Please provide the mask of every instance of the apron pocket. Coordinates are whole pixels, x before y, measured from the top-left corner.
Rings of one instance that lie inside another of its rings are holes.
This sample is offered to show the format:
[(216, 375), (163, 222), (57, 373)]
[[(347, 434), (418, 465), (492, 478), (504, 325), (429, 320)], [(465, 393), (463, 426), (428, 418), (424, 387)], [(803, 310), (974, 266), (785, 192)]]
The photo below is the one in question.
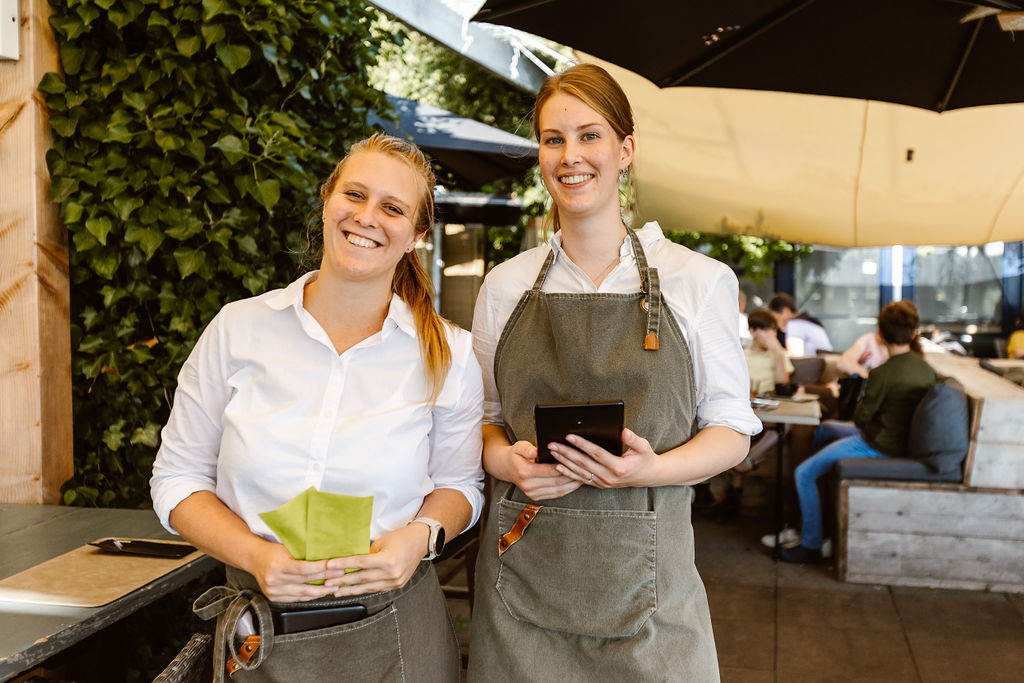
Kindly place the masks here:
[[(611, 638), (634, 636), (657, 608), (656, 581), (656, 513), (649, 511), (615, 510), (583, 510), (544, 506), (517, 542), (500, 557), (496, 588), (508, 612), (515, 618), (549, 630), (586, 636)], [(503, 499), (498, 504), (499, 534), (511, 528), (526, 504)]]
[(396, 682), (405, 680), (400, 648), (396, 607), (392, 605), (376, 614), (355, 622), (295, 633), (275, 636), (271, 656), (258, 668), (252, 671), (239, 671), (231, 679), (240, 681), (335, 680)]

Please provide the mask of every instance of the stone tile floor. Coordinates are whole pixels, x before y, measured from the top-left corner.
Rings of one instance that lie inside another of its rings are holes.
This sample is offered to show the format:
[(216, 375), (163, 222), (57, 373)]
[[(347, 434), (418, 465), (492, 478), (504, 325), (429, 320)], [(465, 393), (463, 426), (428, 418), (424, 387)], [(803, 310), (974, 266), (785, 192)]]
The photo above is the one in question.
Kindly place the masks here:
[[(723, 683), (884, 682), (1024, 682), (1024, 595), (850, 584), (836, 581), (832, 565), (792, 565), (774, 562), (758, 539), (771, 528), (762, 516), (745, 516), (725, 526), (701, 518), (695, 519), (696, 561), (708, 593)], [(456, 597), (448, 599), (464, 654), (468, 652), (470, 612), (467, 598)], [(449, 583), (465, 586), (465, 573), (458, 573)]]

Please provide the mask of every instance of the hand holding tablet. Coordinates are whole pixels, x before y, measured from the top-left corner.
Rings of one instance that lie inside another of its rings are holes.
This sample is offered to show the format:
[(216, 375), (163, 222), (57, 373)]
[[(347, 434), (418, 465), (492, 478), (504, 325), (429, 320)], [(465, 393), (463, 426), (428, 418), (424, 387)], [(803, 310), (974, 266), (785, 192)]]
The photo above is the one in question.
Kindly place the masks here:
[(623, 451), (621, 437), (624, 424), (624, 402), (618, 401), (580, 402), (541, 404), (535, 405), (535, 419), (538, 454), (537, 463), (557, 463), (548, 448), (548, 444), (553, 442), (566, 443), (567, 434), (574, 434), (592, 442), (614, 455), (621, 455)]

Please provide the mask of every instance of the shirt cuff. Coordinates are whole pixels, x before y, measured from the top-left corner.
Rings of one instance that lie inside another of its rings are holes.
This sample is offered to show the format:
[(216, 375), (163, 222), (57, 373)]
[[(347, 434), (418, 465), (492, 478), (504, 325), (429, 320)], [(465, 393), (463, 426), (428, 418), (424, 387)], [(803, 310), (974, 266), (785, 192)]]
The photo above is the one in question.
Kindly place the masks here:
[(471, 506), (471, 519), (465, 529), (459, 532), (460, 534), (471, 528), (480, 518), (484, 502), (484, 497), (482, 491), (476, 487), (471, 485), (441, 485), (437, 487), (454, 490), (460, 492), (467, 500)]
[(170, 533), (181, 536), (171, 525), (169, 519), (171, 512), (184, 500), (194, 493), (201, 491), (208, 491), (216, 495), (215, 487), (199, 482), (187, 481), (171, 485), (167, 485), (160, 493), (154, 496), (154, 509), (162, 526)]
[(709, 426), (724, 426), (743, 434), (752, 436), (761, 432), (764, 426), (754, 413), (747, 398), (724, 398), (719, 400), (707, 401), (700, 406), (698, 413), (698, 428), (703, 429)]

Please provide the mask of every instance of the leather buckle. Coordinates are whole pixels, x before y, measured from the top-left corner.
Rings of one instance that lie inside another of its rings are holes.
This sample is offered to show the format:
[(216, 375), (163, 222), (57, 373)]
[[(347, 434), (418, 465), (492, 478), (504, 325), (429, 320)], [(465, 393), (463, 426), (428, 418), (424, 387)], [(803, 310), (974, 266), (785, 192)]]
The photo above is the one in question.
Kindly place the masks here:
[(226, 663), (227, 673), (230, 675), (242, 668), (242, 663), (248, 663), (255, 655), (259, 647), (261, 639), (259, 635), (250, 635), (245, 640), (240, 647), (236, 657), (229, 658)]
[(524, 509), (517, 518), (511, 529), (499, 538), (498, 545), (499, 558), (502, 555), (521, 538), (526, 529), (532, 522), (543, 506), (532, 504), (527, 504)]

